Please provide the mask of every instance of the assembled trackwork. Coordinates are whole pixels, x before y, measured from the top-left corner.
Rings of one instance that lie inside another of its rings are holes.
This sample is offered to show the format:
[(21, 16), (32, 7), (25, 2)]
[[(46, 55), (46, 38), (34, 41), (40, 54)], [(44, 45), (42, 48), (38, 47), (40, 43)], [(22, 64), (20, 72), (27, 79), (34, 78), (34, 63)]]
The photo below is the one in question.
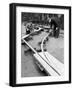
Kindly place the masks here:
[[(22, 68), (21, 76), (24, 77), (42, 76), (59, 76), (64, 75), (64, 30), (61, 30), (63, 29), (59, 27), (55, 20), (56, 20), (56, 16), (58, 17), (58, 16), (62, 17), (62, 15), (53, 15), (51, 18), (48, 18), (48, 20), (45, 25), (41, 23), (39, 24), (38, 22), (36, 23), (32, 21), (27, 22), (23, 21), (21, 27), (21, 55), (21, 70)], [(52, 18), (54, 17), (55, 19)], [(49, 14), (48, 16), (49, 17)]]

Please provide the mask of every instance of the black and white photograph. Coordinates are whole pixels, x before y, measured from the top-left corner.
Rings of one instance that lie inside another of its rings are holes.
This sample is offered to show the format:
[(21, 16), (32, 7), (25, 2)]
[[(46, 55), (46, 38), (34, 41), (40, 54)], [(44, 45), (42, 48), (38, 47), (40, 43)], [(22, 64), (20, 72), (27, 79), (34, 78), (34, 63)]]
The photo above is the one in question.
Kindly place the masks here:
[(64, 15), (62, 14), (53, 14), (47, 13), (49, 14), (41, 13), (28, 13), (22, 12), (21, 15), (21, 77), (26, 77), (43, 76), (60, 76), (64, 74)]
[[(70, 48), (71, 38), (70, 36), (71, 32), (71, 7), (59, 6), (49, 6), (43, 5), (19, 4), (12, 4), (14, 8), (11, 7), (11, 14), (12, 16), (11, 21), (14, 21), (12, 22), (11, 23), (11, 31), (13, 27), (14, 32), (13, 33), (14, 35), (13, 40), (14, 38), (13, 44), (11, 41), (11, 44), (15, 46), (11, 46), (11, 47), (15, 48), (10, 50), (13, 50), (13, 55), (15, 56), (13, 60), (13, 62), (11, 58), (11, 62), (14, 65), (10, 64), (11, 69), (9, 69), (13, 71), (13, 74), (10, 73), (11, 77), (13, 77), (13, 81), (10, 77), (10, 80), (12, 80), (11, 86), (15, 86), (20, 85), (18, 86), (29, 85), (36, 85), (53, 84), (70, 83), (71, 81), (71, 61), (70, 54), (71, 52), (69, 46)], [(12, 36), (12, 33), (11, 34)]]

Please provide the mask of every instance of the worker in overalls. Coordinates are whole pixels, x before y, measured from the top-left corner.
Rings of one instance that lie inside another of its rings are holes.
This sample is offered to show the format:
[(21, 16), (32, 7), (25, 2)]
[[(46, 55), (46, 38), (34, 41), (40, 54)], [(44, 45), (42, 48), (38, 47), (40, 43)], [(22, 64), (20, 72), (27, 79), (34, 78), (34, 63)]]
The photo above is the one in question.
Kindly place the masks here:
[(27, 24), (26, 29), (26, 34), (30, 34), (33, 30), (33, 26), (32, 23), (28, 23), (30, 24)]
[(51, 31), (52, 36), (55, 36), (53, 37), (58, 38), (59, 36), (60, 29), (58, 23), (57, 25), (57, 20), (54, 19), (56, 18), (52, 19), (54, 18), (50, 18), (49, 21), (50, 27), (52, 30), (51, 29), (52, 33)]

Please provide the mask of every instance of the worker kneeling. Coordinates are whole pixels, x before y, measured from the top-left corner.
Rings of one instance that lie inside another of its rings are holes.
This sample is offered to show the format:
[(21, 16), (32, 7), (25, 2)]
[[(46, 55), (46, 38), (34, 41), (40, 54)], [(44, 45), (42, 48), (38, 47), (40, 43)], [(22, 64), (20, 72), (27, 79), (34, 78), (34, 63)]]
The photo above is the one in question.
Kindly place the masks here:
[(33, 27), (32, 23), (28, 23), (26, 26), (26, 34), (31, 34), (29, 33), (33, 32)]

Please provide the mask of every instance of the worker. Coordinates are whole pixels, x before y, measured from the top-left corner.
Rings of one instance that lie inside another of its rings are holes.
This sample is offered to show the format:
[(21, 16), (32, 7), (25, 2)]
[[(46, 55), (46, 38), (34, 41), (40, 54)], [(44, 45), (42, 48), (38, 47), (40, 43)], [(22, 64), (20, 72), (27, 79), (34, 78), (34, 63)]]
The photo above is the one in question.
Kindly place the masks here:
[(26, 26), (26, 34), (30, 34), (33, 30), (33, 26), (32, 23), (28, 23)]
[[(59, 26), (58, 26), (57, 21), (55, 19), (51, 19), (51, 18), (49, 19), (49, 24), (50, 24), (51, 29), (53, 29), (51, 30), (52, 31), (52, 36), (54, 36), (55, 38), (58, 38), (59, 37), (59, 31), (60, 31), (60, 29)], [(52, 30), (53, 30), (53, 31)]]

